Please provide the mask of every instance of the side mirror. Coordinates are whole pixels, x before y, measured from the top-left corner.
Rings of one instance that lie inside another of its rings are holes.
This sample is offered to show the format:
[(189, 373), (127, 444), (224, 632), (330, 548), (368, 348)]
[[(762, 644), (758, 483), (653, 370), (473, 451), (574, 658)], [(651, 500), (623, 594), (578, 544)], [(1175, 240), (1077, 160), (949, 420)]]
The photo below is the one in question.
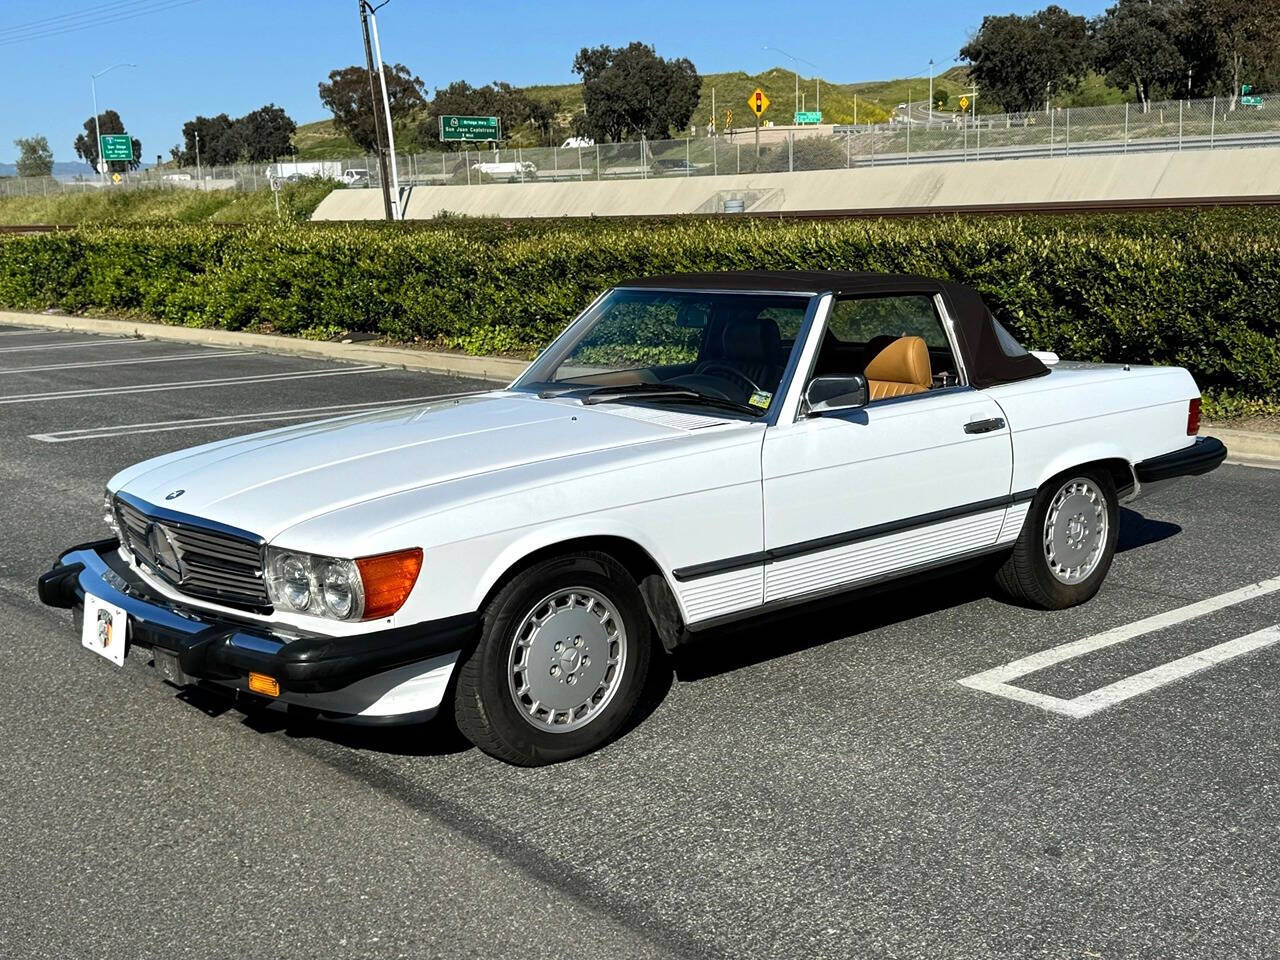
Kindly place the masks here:
[(803, 413), (808, 416), (817, 416), (827, 413), (858, 409), (866, 406), (869, 401), (869, 391), (865, 377), (861, 375), (850, 376), (820, 376), (811, 380), (805, 391)]

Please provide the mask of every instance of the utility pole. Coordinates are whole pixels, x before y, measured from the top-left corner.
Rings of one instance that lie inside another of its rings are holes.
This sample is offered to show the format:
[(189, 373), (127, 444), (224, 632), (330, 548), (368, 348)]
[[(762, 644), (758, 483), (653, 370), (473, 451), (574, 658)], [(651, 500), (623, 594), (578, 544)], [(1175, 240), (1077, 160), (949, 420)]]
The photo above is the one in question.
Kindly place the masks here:
[(390, 160), (393, 219), (403, 219), (403, 213), (400, 207), (400, 198), (397, 160), (394, 139), (394, 133), (385, 76), (385, 68), (381, 53), (376, 16), (376, 10), (390, 1), (384, 0), (375, 7), (369, 5), (366, 0), (366, 6), (372, 25), (372, 36), (381, 85)]
[(197, 179), (198, 189), (203, 189), (203, 181), (201, 172), (200, 151), (199, 134), (198, 129), (194, 133), (197, 164)]
[(927, 110), (928, 119), (931, 123), (934, 106), (934, 60), (930, 57), (929, 64), (930, 71), (929, 86), (929, 100)]
[(358, 0), (368, 72), (372, 108), (375, 130), (375, 137), (379, 163), (380, 179), (384, 203), (385, 220), (394, 220), (394, 213), (391, 200), (390, 186), (386, 156), (383, 147), (380, 115), (376, 107), (377, 97), (374, 79), (373, 54), (365, 0)]

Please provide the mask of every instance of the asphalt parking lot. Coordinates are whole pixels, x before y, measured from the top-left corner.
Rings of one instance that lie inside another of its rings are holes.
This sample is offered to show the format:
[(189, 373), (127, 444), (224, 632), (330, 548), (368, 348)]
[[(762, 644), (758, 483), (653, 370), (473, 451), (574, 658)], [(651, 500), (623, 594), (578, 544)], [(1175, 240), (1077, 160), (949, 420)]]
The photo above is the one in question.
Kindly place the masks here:
[(238, 351), (0, 327), (0, 518), (0, 657), (0, 956), (7, 957), (1163, 957), (1273, 957), (1280, 953), (1280, 720), (1280, 471), (1230, 465), (1137, 502), (1121, 514), (1120, 552), (1100, 596), (1084, 607), (1050, 614), (1005, 605), (974, 572), (721, 635), (664, 665), (642, 723), (605, 751), (565, 765), (525, 771), (500, 764), (462, 743), (444, 722), (391, 732), (291, 725), (164, 685), (136, 656), (121, 670), (80, 648), (66, 613), (39, 606), (32, 584), (64, 546), (100, 536), (102, 484), (120, 467), (183, 446), (373, 405), (483, 388), (477, 381)]

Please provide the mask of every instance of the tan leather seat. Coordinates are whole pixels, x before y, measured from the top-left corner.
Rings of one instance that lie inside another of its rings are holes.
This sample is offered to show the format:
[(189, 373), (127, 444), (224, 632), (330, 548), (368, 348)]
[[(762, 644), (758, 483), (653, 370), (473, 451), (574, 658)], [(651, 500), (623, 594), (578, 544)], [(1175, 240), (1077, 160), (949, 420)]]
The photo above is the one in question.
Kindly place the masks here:
[(864, 372), (867, 382), (871, 401), (926, 392), (932, 386), (932, 372), (927, 346), (924, 340), (917, 336), (902, 336), (884, 348), (866, 365)]

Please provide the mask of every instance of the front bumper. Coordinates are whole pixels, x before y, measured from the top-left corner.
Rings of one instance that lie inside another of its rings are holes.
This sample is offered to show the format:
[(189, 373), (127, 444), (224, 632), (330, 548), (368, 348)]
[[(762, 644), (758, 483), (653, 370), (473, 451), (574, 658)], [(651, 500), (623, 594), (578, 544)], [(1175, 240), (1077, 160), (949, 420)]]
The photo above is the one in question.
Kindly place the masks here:
[[(39, 599), (48, 606), (70, 609), (83, 606), (86, 592), (128, 612), (128, 643), (158, 650), (175, 657), (183, 680), (203, 680), (244, 690), (250, 671), (277, 679), (283, 700), (305, 703), (308, 695), (326, 695), (410, 670), (413, 665), (453, 658), (473, 640), (479, 619), (473, 614), (345, 637), (313, 636), (283, 637), (257, 623), (243, 622), (175, 605), (149, 588), (118, 555), (118, 540), (109, 539), (74, 547), (62, 554), (54, 567), (38, 579)], [(314, 696), (316, 702), (331, 702), (331, 696)]]
[(1227, 448), (1219, 439), (1208, 436), (1199, 436), (1190, 446), (1135, 464), (1134, 472), (1138, 482), (1144, 487), (1179, 477), (1205, 474), (1217, 468), (1227, 456)]

